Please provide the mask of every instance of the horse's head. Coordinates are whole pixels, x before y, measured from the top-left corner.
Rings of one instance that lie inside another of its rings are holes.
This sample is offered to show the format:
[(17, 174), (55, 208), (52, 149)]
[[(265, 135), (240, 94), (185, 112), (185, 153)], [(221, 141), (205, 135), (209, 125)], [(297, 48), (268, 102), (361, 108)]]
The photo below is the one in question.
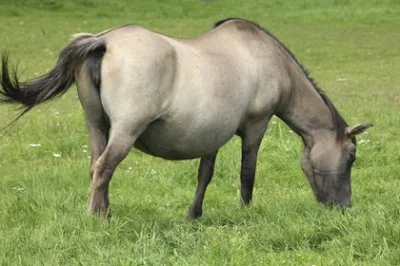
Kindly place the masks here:
[(358, 125), (345, 128), (345, 133), (343, 138), (337, 139), (334, 134), (323, 135), (310, 147), (306, 147), (302, 157), (301, 164), (303, 170), (309, 180), (317, 200), (325, 205), (330, 206), (348, 207), (351, 203), (351, 186), (350, 182), (351, 172), (351, 168), (356, 158), (356, 142), (355, 135), (362, 133), (368, 128), (372, 126), (371, 124), (358, 124)]

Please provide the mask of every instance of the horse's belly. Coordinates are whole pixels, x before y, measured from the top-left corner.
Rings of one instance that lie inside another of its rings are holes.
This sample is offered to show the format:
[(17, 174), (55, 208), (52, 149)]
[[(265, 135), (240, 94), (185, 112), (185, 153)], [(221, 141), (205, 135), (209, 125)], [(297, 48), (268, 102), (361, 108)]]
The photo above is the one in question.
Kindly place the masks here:
[(148, 127), (142, 134), (134, 144), (135, 148), (153, 156), (171, 160), (179, 160), (199, 158), (215, 151), (221, 147), (233, 137), (237, 129), (237, 125), (227, 126), (222, 124), (216, 125), (210, 124), (204, 127), (186, 127), (180, 124), (168, 123), (164, 121), (156, 121), (148, 126)]

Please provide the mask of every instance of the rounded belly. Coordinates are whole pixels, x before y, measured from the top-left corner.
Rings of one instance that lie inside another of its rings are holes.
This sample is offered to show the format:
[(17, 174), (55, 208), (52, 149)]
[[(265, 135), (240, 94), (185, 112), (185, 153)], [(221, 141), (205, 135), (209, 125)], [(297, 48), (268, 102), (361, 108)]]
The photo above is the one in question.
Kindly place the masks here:
[(150, 155), (171, 160), (179, 160), (199, 158), (215, 151), (221, 147), (233, 137), (237, 129), (237, 125), (226, 125), (226, 123), (221, 123), (217, 124), (210, 123), (203, 126), (193, 126), (188, 125), (186, 128), (184, 124), (176, 123), (168, 123), (164, 121), (156, 121), (151, 124), (148, 127), (137, 140), (134, 145), (134, 147)]

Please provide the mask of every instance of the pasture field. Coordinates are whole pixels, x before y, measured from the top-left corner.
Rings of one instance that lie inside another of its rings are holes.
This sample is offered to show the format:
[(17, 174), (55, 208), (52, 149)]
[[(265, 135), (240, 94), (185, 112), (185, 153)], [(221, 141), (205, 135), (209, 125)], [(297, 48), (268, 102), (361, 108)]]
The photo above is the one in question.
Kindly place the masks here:
[[(311, 71), (311, 75), (326, 92), (349, 124), (368, 122), (375, 126), (358, 137), (359, 147), (352, 177), (353, 207), (343, 213), (322, 207), (315, 202), (309, 183), (298, 165), (303, 142), (275, 117), (260, 148), (253, 206), (243, 209), (239, 205), (240, 140), (236, 137), (222, 149), (217, 160), (215, 175), (206, 195), (203, 217), (197, 221), (187, 221), (185, 217), (195, 191), (198, 161), (171, 162), (155, 158), (133, 150), (117, 170), (111, 183), (110, 194), (113, 218), (105, 224), (86, 212), (90, 185), (88, 171), (90, 149), (82, 110), (74, 87), (61, 98), (33, 110), (21, 119), (7, 132), (3, 131), (0, 140), (0, 265), (388, 265), (400, 265), (400, 2), (396, 0), (312, 0), (296, 1), (194, 0), (138, 1), (73, 0), (67, 1), (45, 0), (0, 0), (0, 50), (9, 52), (12, 63), (20, 68), (22, 78), (32, 78), (45, 73), (54, 65), (59, 51), (74, 32), (97, 32), (119, 25), (133, 23), (176, 37), (194, 37), (210, 29), (215, 21), (228, 17), (243, 17), (257, 22), (268, 29), (290, 48), (300, 61)], [(0, 108), (0, 127), (6, 126), (17, 114), (15, 107), (2, 104)]]

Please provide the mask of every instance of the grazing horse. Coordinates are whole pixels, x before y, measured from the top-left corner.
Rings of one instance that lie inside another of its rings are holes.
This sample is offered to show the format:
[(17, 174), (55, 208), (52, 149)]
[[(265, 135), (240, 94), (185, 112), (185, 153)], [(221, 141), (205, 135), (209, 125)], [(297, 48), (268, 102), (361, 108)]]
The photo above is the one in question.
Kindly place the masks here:
[(317, 200), (325, 205), (345, 207), (350, 205), (351, 199), (350, 175), (356, 152), (356, 141), (354, 136), (369, 128), (370, 124), (348, 125), (325, 94), (320, 90), (294, 56), (278, 39), (257, 24), (243, 19), (231, 18), (217, 22), (212, 30), (198, 38), (190, 39), (176, 39), (133, 25), (111, 29), (98, 34), (77, 34), (61, 52), (54, 68), (47, 74), (23, 83), (19, 82), (16, 73), (10, 74), (7, 54), (3, 54), (0, 95), (3, 102), (23, 104), (25, 108), (20, 116), (37, 105), (61, 95), (75, 82), (84, 112), (91, 142), (91, 154), (90, 173), (92, 179), (89, 212), (99, 213), (103, 217), (107, 217), (109, 207), (108, 188), (114, 171), (118, 165), (128, 154), (133, 146), (150, 155), (172, 160), (201, 158), (198, 173), (198, 184), (194, 199), (188, 214), (189, 219), (200, 217), (206, 189), (213, 176), (214, 165), (219, 148), (237, 134), (242, 140), (242, 151), (240, 180), (241, 201), (245, 205), (252, 201), (252, 197), (258, 151), (270, 119), (274, 114), (282, 120), (302, 138), (305, 147), (301, 159), (301, 166), (308, 179)]

